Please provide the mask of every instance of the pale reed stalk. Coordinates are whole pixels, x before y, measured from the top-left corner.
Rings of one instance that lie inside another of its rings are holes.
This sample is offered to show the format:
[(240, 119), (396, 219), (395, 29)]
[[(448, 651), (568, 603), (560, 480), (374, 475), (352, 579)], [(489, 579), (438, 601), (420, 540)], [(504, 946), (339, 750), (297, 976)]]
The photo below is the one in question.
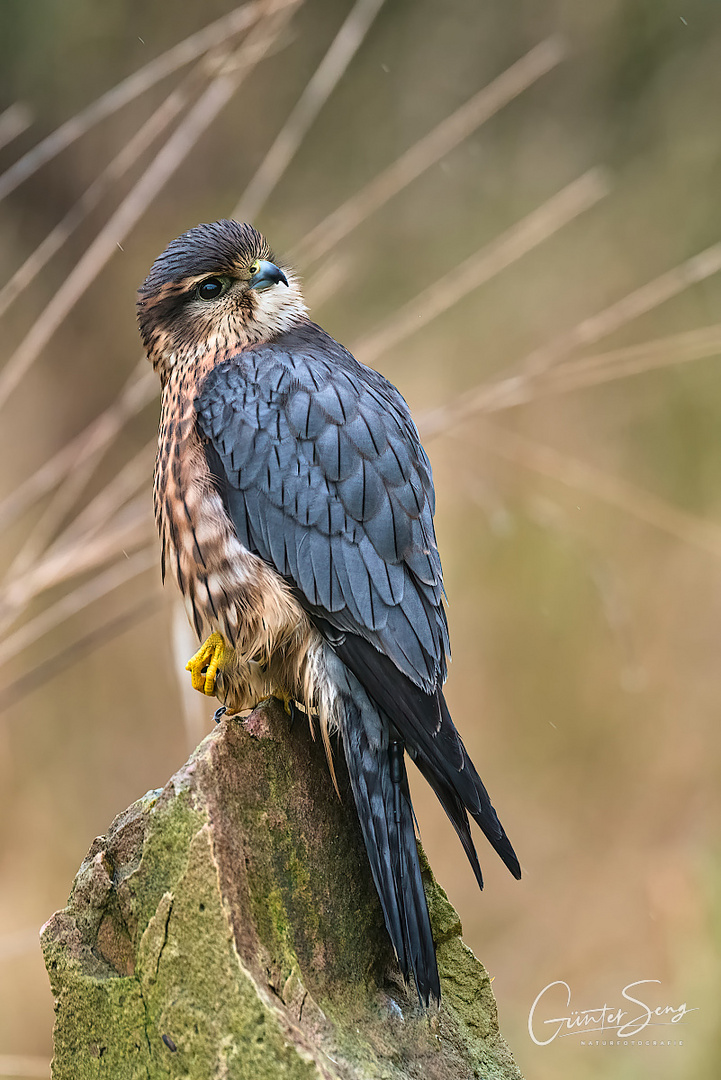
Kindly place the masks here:
[(33, 599), (45, 591), (89, 571), (97, 569), (118, 556), (119, 552), (131, 552), (149, 542), (155, 534), (152, 510), (147, 496), (142, 495), (123, 507), (115, 521), (101, 532), (85, 541), (68, 545), (55, 545), (22, 576), (9, 583), (0, 596), (0, 629), (4, 630)]
[(717, 355), (721, 350), (721, 324), (717, 324), (561, 363), (543, 373), (507, 379), (480, 389), (474, 398), (472, 411), (487, 413), (499, 411), (533, 401), (543, 396), (558, 395), (649, 372), (655, 370)]
[(667, 501), (629, 482), (499, 425), (486, 421), (474, 432), (486, 450), (571, 488), (582, 491), (682, 542), (716, 557), (721, 557), (721, 526), (680, 509)]
[(75, 204), (14, 273), (0, 291), (0, 317), (4, 314), (17, 297), (27, 288), (78, 227), (98, 204), (108, 189), (123, 176), (180, 113), (187, 103), (188, 98), (181, 88), (173, 91), (94, 181)]
[(0, 201), (23, 182), (97, 124), (137, 98), (169, 75), (190, 63), (209, 50), (222, 44), (232, 37), (248, 29), (265, 14), (265, 6), (261, 1), (240, 6), (179, 43), (132, 74), (63, 124), (24, 155), (0, 176)]
[(0, 505), (0, 527), (8, 527), (36, 502), (61, 485), (70, 472), (89, 458), (99, 459), (130, 418), (136, 415), (157, 395), (159, 390), (157, 377), (144, 357), (132, 373), (124, 388), (113, 402), (81, 432), (67, 443), (47, 462), (9, 494)]
[(290, 252), (290, 258), (302, 265), (316, 261), (401, 191), (467, 138), (484, 123), (555, 67), (565, 56), (565, 43), (558, 37), (552, 37), (541, 42), (404, 152), (400, 157), (311, 230)]
[[(312, 259), (323, 253), (404, 187), (471, 134), (487, 119), (558, 64), (565, 54), (565, 47), (559, 38), (549, 38), (533, 49), (421, 139), (347, 203), (313, 230), (295, 250), (294, 257)], [(83, 456), (89, 453), (101, 453), (118, 433), (123, 423), (152, 400), (158, 390), (150, 372), (138, 381), (137, 396), (126, 410), (122, 405), (132, 392), (132, 387), (125, 390), (122, 402), (112, 406), (82, 433), (56, 454), (54, 458), (16, 489), (0, 506), (0, 523), (9, 524), (24, 510), (54, 487)], [(347, 261), (332, 265), (333, 273), (324, 268), (315, 275), (307, 287), (316, 305), (322, 304), (333, 295), (348, 273)]]
[(442, 277), (436, 280), (413, 299), (395, 311), (385, 324), (356, 342), (352, 351), (365, 363), (373, 365), (380, 356), (439, 316), (481, 285), (486, 283), (513, 263), (558, 232), (561, 228), (595, 205), (609, 192), (608, 178), (602, 169), (595, 168), (584, 174)]
[(33, 119), (32, 111), (26, 103), (18, 102), (5, 109), (0, 116), (0, 150), (26, 131), (31, 126)]
[(243, 81), (262, 59), (277, 37), (299, 0), (269, 0), (263, 7), (266, 15), (227, 62), (187, 113), (130, 192), (87, 249), (0, 373), (0, 409), (69, 313), (116, 251), (124, 238), (137, 223), (198, 140), (229, 101)]
[(40, 638), (83, 610), (152, 568), (158, 568), (159, 562), (157, 547), (155, 543), (141, 549), (131, 556), (123, 557), (109, 568), (55, 602), (17, 630), (0, 641), (0, 666), (14, 660), (24, 649), (33, 647)]
[(547, 370), (577, 348), (593, 344), (681, 293), (691, 286), (700, 283), (721, 270), (721, 243), (716, 243), (625, 296), (595, 315), (583, 320), (575, 326), (532, 352), (521, 362), (520, 367), (524, 372), (537, 373)]
[[(551, 380), (550, 372), (576, 348), (594, 343), (677, 295), (721, 270), (721, 243), (717, 243), (623, 297), (615, 303), (535, 350), (516, 366), (517, 372), (493, 382), (473, 387), (448, 404), (425, 414), (421, 421), (424, 431), (430, 437), (477, 413), (495, 411), (530, 400), (528, 388), (548, 373)], [(627, 359), (628, 372), (644, 370), (642, 359)], [(707, 341), (703, 346), (698, 341), (696, 347), (711, 350), (700, 355), (713, 355), (715, 347)], [(599, 372), (603, 367), (603, 362), (599, 360)], [(654, 359), (660, 360), (657, 351)]]
[(241, 221), (254, 221), (282, 177), (320, 111), (337, 85), (367, 34), (385, 0), (356, 0), (355, 4), (292, 110), (285, 123), (234, 209), (231, 217)]

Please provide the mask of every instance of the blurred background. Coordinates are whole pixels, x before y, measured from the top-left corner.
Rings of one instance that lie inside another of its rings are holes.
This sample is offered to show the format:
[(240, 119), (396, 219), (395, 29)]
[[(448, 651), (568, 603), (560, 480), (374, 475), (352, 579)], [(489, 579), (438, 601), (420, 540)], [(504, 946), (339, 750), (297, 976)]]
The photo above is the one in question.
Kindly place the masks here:
[[(227, 0), (188, 5), (112, 0), (103, 3), (6, 0), (0, 8), (0, 229), (0, 310), (3, 359), (0, 388), (0, 1076), (49, 1076), (53, 1008), (36, 936), (42, 923), (66, 902), (72, 879), (94, 836), (145, 790), (163, 785), (210, 727), (210, 707), (187, 692), (182, 667), (194, 644), (170, 588), (162, 591), (149, 490), (158, 408), (154, 376), (143, 366), (134, 313), (135, 290), (168, 240), (196, 223), (234, 214), (254, 221), (303, 276), (313, 318), (401, 388), (415, 414), (433, 463), (438, 496), (437, 531), (446, 574), (453, 655), (447, 693), (452, 711), (520, 856), (525, 878), (515, 883), (479, 838), (487, 888), (480, 894), (450, 827), (423, 782), (414, 785), (422, 838), (434, 870), (461, 914), (466, 938), (493, 976), (502, 1031), (528, 1078), (702, 1078), (719, 1076), (721, 873), (719, 866), (721, 643), (721, 199), (721, 8), (710, 0), (630, 0), (480, 3), (475, 0), (263, 0), (238, 8)], [(648, 1027), (641, 1046), (587, 1045), (616, 1034), (530, 1039), (527, 1016), (539, 992), (559, 979), (572, 989), (549, 992), (538, 1007), (536, 1036), (549, 1037), (542, 1019), (600, 1006), (622, 1007), (625, 985), (653, 979), (637, 994), (652, 1007), (693, 1008), (682, 1025)]]

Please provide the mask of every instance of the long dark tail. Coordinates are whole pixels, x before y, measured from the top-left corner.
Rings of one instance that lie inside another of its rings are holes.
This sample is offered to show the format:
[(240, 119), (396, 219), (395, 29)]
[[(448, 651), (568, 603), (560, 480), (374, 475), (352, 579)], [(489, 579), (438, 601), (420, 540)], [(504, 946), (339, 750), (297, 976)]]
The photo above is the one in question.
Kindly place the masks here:
[(413, 977), (422, 1003), (428, 1006), (431, 1000), (440, 1001), (440, 985), (433, 939), (421, 875), (412, 808), (402, 744), (393, 734), (389, 721), (377, 708), (351, 673), (346, 670), (335, 672), (334, 682), (341, 699), (339, 713), (343, 746), (355, 802), (374, 881), (381, 903), (387, 928), (404, 978)]
[(327, 654), (328, 673), (341, 698), (340, 721), (342, 738), (356, 805), (376, 887), (380, 897), (386, 924), (405, 978), (412, 972), (422, 1003), (441, 998), (435, 952), (420, 871), (411, 803), (403, 755), (407, 751), (438, 797), (460, 839), (481, 889), (484, 881), (470, 830), (469, 813), (516, 879), (521, 876), (520, 864), (483, 784), (452, 721), (440, 686), (430, 695), (414, 684), (390, 659), (357, 635), (338, 635)]
[(439, 798), (461, 841), (481, 887), (483, 881), (468, 822), (468, 813), (475, 820), (514, 877), (520, 878), (521, 872), (517, 857), (492, 804), (489, 795), (474, 766), (453, 723), (440, 686), (431, 694), (425, 693), (400, 671), (390, 659), (358, 636), (350, 634), (333, 646), (336, 654), (364, 688), (375, 705), (392, 719), (410, 755)]

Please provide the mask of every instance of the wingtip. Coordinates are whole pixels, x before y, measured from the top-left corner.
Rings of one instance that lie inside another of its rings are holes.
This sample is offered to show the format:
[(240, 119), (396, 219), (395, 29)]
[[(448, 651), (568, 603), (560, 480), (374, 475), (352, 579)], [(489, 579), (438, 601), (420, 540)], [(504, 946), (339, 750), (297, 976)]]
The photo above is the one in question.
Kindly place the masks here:
[(502, 835), (499, 840), (491, 841), (495, 850), (516, 879), (520, 881), (520, 864), (518, 861), (518, 856), (514, 850), (511, 842), (504, 832)]
[(499, 850), (499, 854), (512, 875), (516, 880), (520, 880), (522, 876), (521, 866), (515, 852), (507, 840), (508, 846), (507, 850), (503, 851)]

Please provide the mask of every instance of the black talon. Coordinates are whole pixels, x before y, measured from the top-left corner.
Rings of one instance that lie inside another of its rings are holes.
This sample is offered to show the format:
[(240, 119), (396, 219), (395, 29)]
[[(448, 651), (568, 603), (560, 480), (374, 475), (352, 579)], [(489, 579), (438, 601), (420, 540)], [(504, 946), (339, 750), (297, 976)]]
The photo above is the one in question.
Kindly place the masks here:
[(289, 731), (292, 732), (296, 721), (300, 715), (300, 711), (294, 699), (290, 699), (289, 703)]
[(227, 707), (224, 705), (217, 709), (213, 715), (213, 720), (218, 724), (227, 710)]

